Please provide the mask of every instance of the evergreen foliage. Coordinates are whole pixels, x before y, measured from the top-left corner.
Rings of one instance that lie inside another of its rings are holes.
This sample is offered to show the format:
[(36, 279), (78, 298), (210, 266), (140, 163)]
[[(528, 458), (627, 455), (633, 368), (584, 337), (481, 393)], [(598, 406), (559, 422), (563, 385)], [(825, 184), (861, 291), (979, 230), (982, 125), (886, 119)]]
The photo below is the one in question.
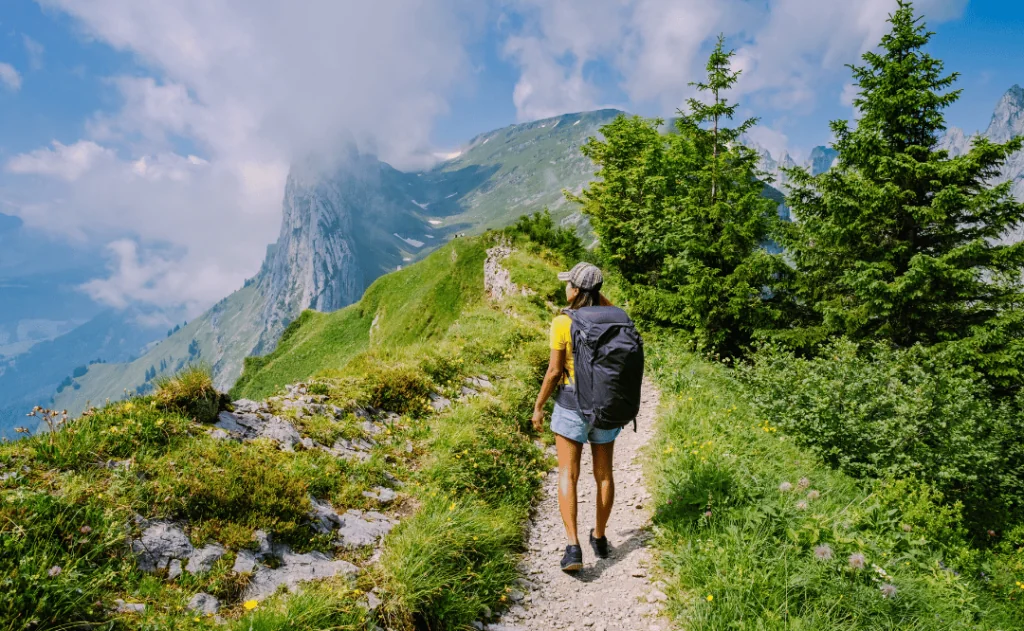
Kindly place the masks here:
[(931, 37), (910, 3), (904, 0), (890, 17), (891, 31), (882, 38), (880, 51), (865, 53), (863, 66), (851, 66), (860, 93), (853, 103), (861, 115), (853, 128), (846, 120), (831, 123), (839, 158), (832, 170), (812, 177), (803, 169), (790, 170), (792, 191), (787, 201), (798, 219), (784, 242), (800, 274), (795, 290), (805, 315), (796, 331), (805, 341), (843, 334), (855, 340), (880, 339), (904, 347), (970, 340), (963, 348), (999, 380), (1018, 380), (1022, 356), (1021, 272), (1024, 261), (1024, 244), (1006, 245), (998, 240), (1024, 221), (1024, 205), (1011, 198), (1010, 183), (994, 183), (1006, 159), (1024, 146), (1020, 137), (1001, 144), (978, 137), (968, 153), (954, 158), (936, 145), (945, 127), (943, 110), (955, 102), (961, 91), (950, 89), (958, 75), (944, 74), (942, 62), (923, 52)]
[(756, 119), (745, 120), (733, 129), (724, 124), (733, 118), (739, 105), (729, 103), (722, 94), (736, 83), (739, 73), (730, 71), (731, 51), (726, 52), (721, 37), (707, 64), (707, 81), (692, 84), (711, 97), (710, 102), (690, 98), (687, 112), (680, 111), (675, 134), (664, 135), (658, 132), (663, 120), (621, 116), (601, 130), (605, 140), (590, 139), (582, 151), (600, 167), (598, 180), (572, 200), (581, 203), (611, 261), (627, 282), (626, 292), (635, 318), (648, 323), (680, 327), (692, 333), (700, 348), (733, 355), (743, 350), (755, 331), (781, 318), (778, 300), (764, 288), (786, 270), (780, 257), (761, 250), (777, 221), (776, 204), (763, 196), (764, 184), (758, 178), (756, 154), (739, 143), (739, 137), (756, 123)]

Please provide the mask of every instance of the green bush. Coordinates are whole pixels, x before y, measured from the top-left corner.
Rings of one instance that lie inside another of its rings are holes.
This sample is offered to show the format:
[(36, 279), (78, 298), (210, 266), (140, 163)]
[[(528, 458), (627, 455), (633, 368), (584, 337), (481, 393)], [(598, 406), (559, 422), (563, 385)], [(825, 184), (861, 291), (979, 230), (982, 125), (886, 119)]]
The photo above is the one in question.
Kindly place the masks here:
[(191, 417), (200, 422), (208, 423), (216, 419), (222, 400), (221, 396), (214, 388), (210, 371), (207, 367), (191, 365), (183, 369), (172, 377), (164, 377), (157, 380), (153, 399), (164, 409), (176, 411)]
[(818, 358), (802, 359), (771, 344), (764, 347), (738, 372), (749, 385), (761, 415), (784, 430), (830, 465), (856, 477), (895, 478), (916, 476), (938, 489), (949, 500), (963, 502), (965, 517), (977, 531), (984, 532), (1024, 517), (1024, 460), (1021, 455), (1024, 438), (1024, 420), (1017, 405), (993, 402), (989, 386), (968, 367), (956, 363), (943, 351), (918, 347), (896, 352), (879, 345), (865, 353), (853, 342), (839, 341), (823, 347)]
[(370, 373), (367, 377), (369, 403), (375, 407), (400, 414), (419, 415), (429, 408), (428, 402), (432, 387), (430, 380), (425, 374), (413, 368), (399, 366), (381, 368)]
[(503, 234), (508, 237), (528, 243), (535, 249), (539, 246), (547, 248), (555, 252), (562, 257), (563, 262), (576, 262), (581, 258), (584, 252), (582, 241), (576, 232), (574, 228), (564, 228), (555, 224), (549, 211), (546, 207), (542, 212), (520, 216), (514, 224), (504, 229)]

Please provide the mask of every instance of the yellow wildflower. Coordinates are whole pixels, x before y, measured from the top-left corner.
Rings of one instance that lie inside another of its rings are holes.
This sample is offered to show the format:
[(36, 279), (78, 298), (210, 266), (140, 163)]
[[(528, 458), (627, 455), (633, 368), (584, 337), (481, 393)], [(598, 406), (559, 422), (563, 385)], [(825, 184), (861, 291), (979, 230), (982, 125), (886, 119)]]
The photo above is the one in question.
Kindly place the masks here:
[(709, 594), (710, 595), (707, 595), (706, 599), (708, 602), (712, 602), (713, 600), (713, 595)]
[(258, 601), (254, 599), (244, 601), (243, 606), (245, 609), (250, 611), (258, 607)]

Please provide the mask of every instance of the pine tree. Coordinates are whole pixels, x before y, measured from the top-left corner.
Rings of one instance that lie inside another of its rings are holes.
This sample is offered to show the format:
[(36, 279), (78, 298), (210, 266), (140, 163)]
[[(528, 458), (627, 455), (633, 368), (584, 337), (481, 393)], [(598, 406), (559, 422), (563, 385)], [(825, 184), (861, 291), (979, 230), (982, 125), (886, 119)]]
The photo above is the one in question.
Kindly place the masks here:
[(880, 50), (863, 55), (864, 66), (850, 66), (860, 91), (854, 103), (861, 116), (852, 129), (846, 120), (831, 123), (839, 160), (831, 170), (814, 178), (801, 169), (791, 171), (791, 191), (788, 202), (798, 221), (786, 244), (801, 277), (798, 290), (807, 318), (803, 324), (821, 336), (840, 334), (855, 339), (883, 339), (903, 348), (916, 343), (932, 344), (974, 337), (990, 348), (1011, 342), (1021, 300), (1021, 273), (1024, 262), (1024, 246), (999, 244), (999, 239), (1024, 221), (1024, 206), (1012, 199), (1009, 182), (991, 186), (1009, 155), (1022, 148), (1021, 138), (1000, 145), (979, 137), (967, 154), (952, 158), (936, 144), (945, 128), (943, 110), (956, 101), (961, 91), (950, 89), (958, 75), (944, 74), (943, 63), (922, 51), (933, 35), (915, 15), (911, 2), (902, 0), (890, 19), (891, 31), (882, 38)]
[(690, 330), (701, 349), (732, 355), (742, 351), (755, 331), (780, 317), (772, 295), (764, 290), (771, 280), (785, 269), (780, 258), (762, 250), (776, 221), (776, 203), (764, 197), (764, 183), (758, 179), (756, 154), (740, 144), (739, 137), (757, 122), (752, 118), (731, 129), (724, 124), (735, 116), (738, 106), (725, 100), (724, 93), (736, 83), (739, 73), (730, 70), (731, 51), (725, 51), (722, 37), (708, 60), (706, 81), (692, 84), (710, 97), (710, 102), (688, 99), (689, 113), (679, 111), (675, 134), (662, 135), (657, 130), (663, 121), (621, 117), (601, 130), (606, 140), (591, 139), (582, 149), (600, 166), (599, 179), (574, 200), (581, 202), (609, 256), (626, 280), (632, 314), (639, 319)]

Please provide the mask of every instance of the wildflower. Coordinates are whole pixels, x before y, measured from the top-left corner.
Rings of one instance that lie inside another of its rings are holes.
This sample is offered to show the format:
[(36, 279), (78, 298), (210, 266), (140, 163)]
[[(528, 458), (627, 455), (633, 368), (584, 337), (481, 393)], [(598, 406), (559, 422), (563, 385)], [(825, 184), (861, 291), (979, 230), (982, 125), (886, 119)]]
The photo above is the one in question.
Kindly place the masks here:
[(823, 545), (816, 546), (813, 551), (815, 558), (821, 561), (827, 561), (833, 559), (833, 552), (831, 548), (828, 544), (821, 544)]
[(709, 518), (712, 516), (712, 512), (711, 510), (707, 510), (704, 514), (705, 517)]
[(806, 489), (811, 485), (810, 480), (806, 477), (802, 477), (798, 482), (798, 487), (801, 489)]
[(861, 553), (854, 553), (849, 556), (848, 561), (849, 566), (851, 569), (858, 570), (863, 569), (866, 565), (867, 561), (865, 556)]
[(778, 490), (783, 493), (787, 493), (791, 491), (793, 487), (791, 483), (787, 481), (784, 481), (779, 485)]
[(803, 511), (808, 509), (808, 503), (805, 501), (798, 501), (795, 506), (797, 510), (799, 510)]
[(454, 502), (449, 506), (448, 510), (450, 511), (454, 511), (456, 507), (456, 505)]
[(904, 532), (908, 532), (908, 533), (912, 531), (912, 525), (908, 524), (902, 524), (901, 528)]
[(60, 575), (62, 572), (62, 568), (55, 565), (48, 569), (48, 574), (51, 578)]
[(92, 528), (88, 525), (84, 525), (79, 529), (81, 534), (85, 534), (86, 535), (92, 532)]
[(816, 490), (812, 489), (807, 494), (807, 498), (812, 501), (814, 501), (820, 498), (820, 492)]
[(990, 529), (990, 530), (987, 531), (988, 536), (990, 537), (994, 537), (996, 536), (996, 532), (995, 531)]
[(708, 602), (712, 602), (713, 600), (713, 595), (709, 594), (710, 595), (707, 595), (706, 599)]
[(244, 601), (243, 606), (244, 608), (249, 611), (256, 609), (258, 605), (258, 601), (254, 599)]
[(886, 599), (890, 599), (895, 598), (897, 594), (897, 590), (896, 586), (889, 583), (884, 583), (879, 587), (882, 597)]

